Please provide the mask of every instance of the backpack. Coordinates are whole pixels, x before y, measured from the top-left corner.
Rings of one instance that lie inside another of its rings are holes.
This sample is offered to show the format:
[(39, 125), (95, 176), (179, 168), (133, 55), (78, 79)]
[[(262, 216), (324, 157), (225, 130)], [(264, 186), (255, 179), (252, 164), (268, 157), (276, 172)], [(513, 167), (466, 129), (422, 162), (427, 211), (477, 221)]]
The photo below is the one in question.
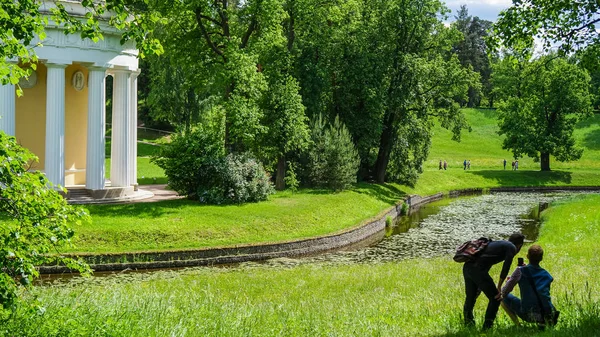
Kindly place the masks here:
[(468, 241), (464, 243), (457, 247), (456, 252), (453, 258), (456, 262), (462, 263), (470, 261), (474, 261), (485, 249), (492, 240), (482, 237), (481, 238), (473, 240)]

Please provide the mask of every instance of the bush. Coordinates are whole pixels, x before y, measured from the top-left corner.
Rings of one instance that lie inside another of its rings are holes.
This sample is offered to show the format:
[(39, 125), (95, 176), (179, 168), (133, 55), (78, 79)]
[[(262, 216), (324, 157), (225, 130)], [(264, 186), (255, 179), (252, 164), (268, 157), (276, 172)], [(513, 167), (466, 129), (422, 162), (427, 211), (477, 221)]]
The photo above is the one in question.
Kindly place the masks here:
[(212, 180), (213, 184), (199, 185), (197, 192), (198, 198), (201, 202), (212, 204), (233, 203), (256, 202), (266, 200), (268, 196), (274, 192), (269, 176), (260, 162), (248, 154), (230, 154), (217, 163), (213, 171), (215, 174)]
[(264, 200), (274, 192), (268, 176), (260, 162), (248, 154), (231, 154), (226, 156), (222, 140), (218, 134), (207, 132), (199, 128), (184, 135), (176, 135), (170, 144), (165, 145), (152, 161), (165, 170), (171, 188), (179, 193), (193, 200), (198, 200), (204, 203), (213, 204), (255, 202)]
[(313, 122), (311, 128), (311, 137), (312, 143), (308, 151), (305, 170), (309, 184), (316, 187), (324, 187), (336, 190), (341, 190), (349, 188), (357, 179), (357, 174), (360, 162), (358, 153), (352, 141), (351, 135), (343, 123), (342, 124), (337, 116), (333, 124), (327, 125), (319, 115)]
[(221, 139), (217, 133), (206, 131), (201, 128), (196, 128), (185, 134), (177, 134), (172, 137), (171, 143), (164, 145), (156, 156), (151, 160), (164, 170), (168, 178), (170, 187), (181, 195), (184, 195), (191, 199), (198, 199), (197, 193), (200, 186), (213, 186), (218, 175), (218, 169), (225, 155), (223, 143)]

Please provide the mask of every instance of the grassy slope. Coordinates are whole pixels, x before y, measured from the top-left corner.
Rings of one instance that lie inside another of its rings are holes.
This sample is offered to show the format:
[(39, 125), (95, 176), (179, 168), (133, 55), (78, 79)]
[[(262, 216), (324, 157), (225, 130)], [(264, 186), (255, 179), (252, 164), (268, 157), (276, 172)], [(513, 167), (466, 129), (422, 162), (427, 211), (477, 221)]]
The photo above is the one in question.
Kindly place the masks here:
[(396, 202), (401, 196), (399, 191), (391, 187), (364, 184), (351, 191), (336, 194), (311, 190), (298, 193), (293, 195), (288, 192), (279, 193), (266, 202), (236, 206), (208, 206), (185, 200), (179, 200), (156, 203), (145, 203), (107, 206), (88, 206), (93, 218), (93, 224), (75, 228), (78, 238), (72, 251), (98, 252), (187, 248), (227, 245), (254, 242), (266, 242), (288, 240), (292, 238), (310, 237), (333, 232), (356, 225), (364, 220), (372, 217)]
[[(430, 157), (424, 166), (424, 172), (415, 188), (396, 185), (381, 186), (364, 184), (354, 190), (333, 194), (305, 191), (296, 194), (280, 193), (266, 202), (236, 206), (206, 206), (184, 201), (129, 205), (110, 205), (89, 207), (93, 220), (93, 224), (75, 228), (78, 235), (75, 251), (105, 252), (116, 251), (184, 248), (296, 239), (325, 234), (355, 225), (375, 215), (392, 204), (406, 194), (428, 194), (455, 189), (474, 187), (559, 185), (600, 185), (600, 114), (580, 125), (576, 133), (580, 145), (587, 147), (581, 162), (566, 164), (551, 162), (552, 168), (563, 167), (551, 172), (538, 172), (539, 165), (528, 159), (520, 159), (520, 171), (501, 170), (502, 158), (510, 159), (510, 154), (501, 148), (501, 138), (496, 135), (497, 125), (494, 111), (468, 109), (466, 113), (474, 132), (464, 134), (460, 143), (453, 142), (449, 131), (436, 127)], [(438, 163), (441, 158), (449, 161), (449, 170), (438, 171)], [(472, 168), (469, 172), (462, 169), (463, 159), (470, 159)], [(137, 150), (142, 154), (152, 150), (142, 147)], [(138, 158), (138, 163), (145, 163), (149, 158)], [(152, 177), (144, 174), (140, 171), (138, 177)], [(141, 171), (148, 166), (139, 165)]]
[[(459, 315), (464, 298), (460, 265), (447, 258), (418, 259), (385, 264), (338, 266), (311, 265), (292, 268), (200, 269), (132, 276), (123, 275), (106, 280), (96, 279), (77, 285), (36, 289), (30, 297), (37, 297), (47, 308), (43, 317), (22, 309), (4, 325), (8, 335), (47, 336), (106, 336), (414, 336), (481, 336), (480, 331), (463, 329)], [(598, 208), (600, 196), (589, 196), (570, 203), (565, 202), (546, 211), (539, 241), (546, 250), (545, 259), (542, 264), (555, 278), (552, 288), (553, 301), (561, 311), (561, 321), (555, 329), (542, 332), (531, 326), (515, 328), (504, 313), (500, 312), (494, 329), (487, 336), (597, 336), (600, 325), (600, 276), (598, 247), (600, 219)], [(486, 299), (480, 298), (476, 307), (476, 318), (481, 319), (485, 310)], [(495, 278), (500, 271), (497, 265), (492, 271)]]

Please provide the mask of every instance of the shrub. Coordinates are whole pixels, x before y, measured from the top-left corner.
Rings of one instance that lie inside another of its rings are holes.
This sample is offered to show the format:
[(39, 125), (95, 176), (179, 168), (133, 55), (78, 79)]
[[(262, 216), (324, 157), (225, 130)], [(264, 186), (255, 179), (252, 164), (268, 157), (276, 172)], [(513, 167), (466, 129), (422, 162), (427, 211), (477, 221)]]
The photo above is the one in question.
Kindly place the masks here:
[(164, 170), (169, 180), (169, 186), (181, 195), (184, 195), (191, 199), (198, 199), (197, 193), (200, 186), (211, 186), (215, 185), (215, 178), (218, 177), (218, 170), (225, 155), (223, 143), (221, 139), (217, 133), (206, 131), (201, 128), (196, 128), (187, 133), (174, 135), (171, 142), (163, 146), (157, 155), (151, 160)]
[(199, 128), (187, 133), (175, 136), (170, 144), (165, 145), (152, 161), (165, 170), (170, 186), (181, 195), (185, 195), (190, 199), (212, 204), (255, 202), (264, 200), (274, 192), (268, 176), (260, 162), (248, 154), (231, 154), (226, 156), (222, 140), (218, 134), (205, 131)]
[(294, 193), (298, 190), (299, 184), (295, 169), (295, 165), (291, 162), (288, 162), (288, 166), (285, 178), (285, 182), (288, 187), (291, 191), (293, 193)]
[(344, 124), (340, 122), (339, 117), (336, 117), (333, 124), (327, 125), (320, 115), (312, 122), (311, 133), (311, 137), (312, 143), (308, 151), (305, 170), (307, 174), (307, 179), (309, 184), (316, 187), (324, 187), (336, 190), (342, 190), (350, 187), (356, 181), (360, 160), (350, 134)]
[(214, 168), (213, 184), (199, 185), (197, 194), (201, 202), (212, 204), (233, 203), (256, 202), (266, 200), (268, 196), (274, 192), (269, 176), (260, 162), (248, 154), (230, 154), (218, 162)]

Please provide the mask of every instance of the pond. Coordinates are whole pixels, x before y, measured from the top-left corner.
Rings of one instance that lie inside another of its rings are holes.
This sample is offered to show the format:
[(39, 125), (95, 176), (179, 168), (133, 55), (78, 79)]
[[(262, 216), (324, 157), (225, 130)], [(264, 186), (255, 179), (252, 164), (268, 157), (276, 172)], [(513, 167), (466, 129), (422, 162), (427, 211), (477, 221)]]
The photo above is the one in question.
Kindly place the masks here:
[[(458, 245), (465, 241), (483, 236), (495, 239), (505, 239), (515, 232), (522, 232), (526, 237), (526, 241), (535, 241), (538, 235), (540, 224), (537, 211), (540, 203), (549, 203), (587, 192), (566, 191), (545, 193), (535, 192), (504, 192), (454, 198), (446, 198), (423, 206), (409, 215), (399, 218), (396, 224), (378, 237), (342, 250), (318, 255), (296, 258), (281, 258), (258, 262), (248, 262), (236, 265), (219, 266), (229, 268), (280, 267), (290, 267), (295, 265), (319, 263), (330, 264), (376, 263), (397, 261), (409, 258), (426, 258), (445, 255), (450, 256)], [(42, 275), (42, 282), (70, 278), (68, 273), (61, 275)], [(95, 273), (99, 277), (133, 272), (138, 273), (152, 273), (157, 270), (146, 270), (144, 271), (127, 271), (116, 273)]]
[(340, 263), (372, 263), (394, 261), (410, 258), (425, 258), (444, 255), (450, 256), (458, 245), (465, 241), (484, 236), (497, 240), (506, 238), (515, 232), (522, 232), (526, 237), (526, 241), (536, 241), (539, 231), (538, 204), (572, 197), (583, 192), (566, 191), (545, 193), (533, 192), (504, 192), (456, 198), (446, 198), (424, 206), (410, 215), (400, 218), (395, 227), (388, 229), (384, 238), (377, 243), (364, 247), (355, 248), (298, 259), (278, 259), (267, 263), (284, 264), (325, 262)]

